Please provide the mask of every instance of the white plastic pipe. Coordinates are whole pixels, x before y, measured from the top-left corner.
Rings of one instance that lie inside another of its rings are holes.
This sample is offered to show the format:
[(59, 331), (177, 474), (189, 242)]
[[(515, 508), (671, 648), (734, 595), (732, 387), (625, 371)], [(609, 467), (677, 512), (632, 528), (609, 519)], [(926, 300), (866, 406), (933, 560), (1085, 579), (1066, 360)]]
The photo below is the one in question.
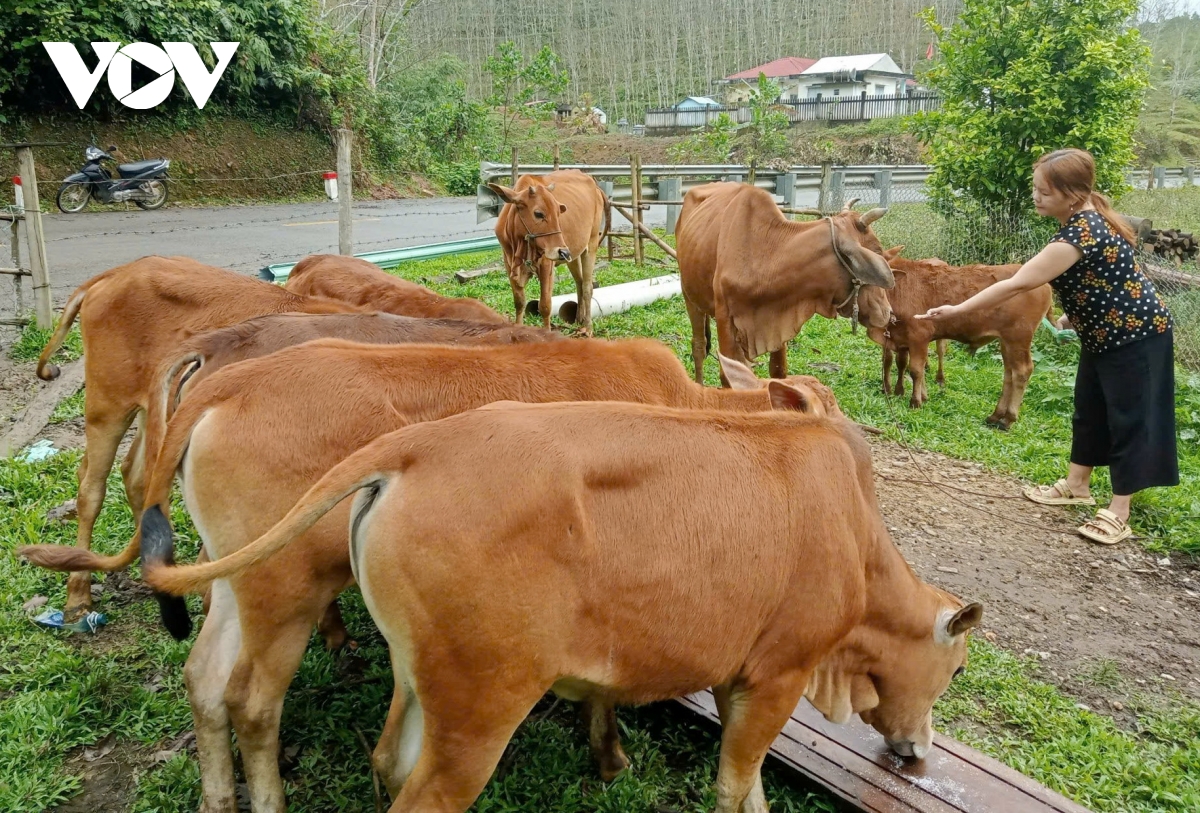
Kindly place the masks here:
[[(592, 289), (592, 319), (624, 312), (635, 306), (644, 305), (681, 294), (680, 275), (672, 274), (621, 284)], [(552, 297), (551, 310), (558, 313), (560, 320), (570, 324), (576, 323), (578, 316), (577, 292)], [(527, 302), (526, 311), (531, 316), (539, 316), (539, 304), (537, 300)]]

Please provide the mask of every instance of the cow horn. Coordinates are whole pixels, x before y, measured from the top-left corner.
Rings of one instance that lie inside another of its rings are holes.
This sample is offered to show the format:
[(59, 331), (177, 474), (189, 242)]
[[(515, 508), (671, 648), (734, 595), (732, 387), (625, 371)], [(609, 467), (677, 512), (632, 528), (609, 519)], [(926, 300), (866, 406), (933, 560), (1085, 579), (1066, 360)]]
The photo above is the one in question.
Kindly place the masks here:
[(852, 210), (854, 205), (859, 202), (860, 198), (852, 198), (844, 205), (843, 212), (847, 212)]
[(860, 220), (864, 226), (867, 226), (883, 217), (888, 212), (888, 208), (882, 207), (878, 207), (870, 210), (861, 216)]

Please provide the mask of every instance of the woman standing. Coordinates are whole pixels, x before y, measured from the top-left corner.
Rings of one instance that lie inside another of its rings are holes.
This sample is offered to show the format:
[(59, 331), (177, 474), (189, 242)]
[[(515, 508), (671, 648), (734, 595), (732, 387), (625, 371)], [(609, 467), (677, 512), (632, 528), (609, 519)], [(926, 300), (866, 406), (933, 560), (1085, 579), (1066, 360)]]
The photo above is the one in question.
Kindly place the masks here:
[(1049, 244), (1009, 279), (997, 283), (958, 305), (938, 306), (917, 317), (935, 320), (995, 306), (1020, 293), (1049, 282), (1080, 339), (1081, 350), (1074, 396), (1073, 437), (1068, 476), (1051, 485), (1035, 486), (1024, 493), (1032, 501), (1047, 505), (1096, 504), (1090, 493), (1091, 472), (1095, 466), (1110, 466), (1113, 495), (1111, 504), (1078, 529), (1080, 534), (1102, 544), (1113, 544), (1131, 536), (1128, 519), (1132, 494), (1147, 487), (1178, 485), (1174, 407), (1173, 333), (1170, 312), (1134, 258), (1135, 235), (1102, 194), (1094, 191), (1094, 162), (1090, 152), (1065, 148), (1042, 156), (1034, 165), (1033, 197), (1037, 213), (1057, 219), (1062, 226)]

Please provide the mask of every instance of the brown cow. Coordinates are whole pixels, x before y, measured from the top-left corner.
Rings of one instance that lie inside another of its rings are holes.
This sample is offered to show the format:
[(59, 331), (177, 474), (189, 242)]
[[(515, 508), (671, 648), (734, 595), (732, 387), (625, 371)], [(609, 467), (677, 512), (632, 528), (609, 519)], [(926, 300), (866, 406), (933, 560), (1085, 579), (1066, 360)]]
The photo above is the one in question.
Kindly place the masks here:
[(897, 380), (893, 394), (902, 395), (904, 391), (903, 377), (906, 364), (913, 384), (909, 407), (918, 408), (928, 400), (925, 376), (930, 341), (938, 341), (938, 384), (945, 386), (942, 365), (945, 339), (965, 343), (972, 353), (992, 341), (999, 340), (1004, 370), (1002, 391), (995, 410), (987, 419), (988, 424), (1007, 430), (1016, 420), (1033, 368), (1031, 347), (1034, 334), (1042, 318), (1051, 314), (1052, 293), (1048, 284), (1021, 294), (990, 310), (939, 321), (919, 320), (914, 316), (939, 305), (958, 304), (994, 283), (1011, 277), (1020, 268), (1018, 264), (995, 266), (983, 265), (951, 266), (940, 260), (908, 260), (898, 256), (904, 246), (897, 246), (884, 253), (895, 272), (896, 286), (888, 292), (894, 322), (886, 329), (868, 328), (868, 336), (883, 348), (883, 393), (889, 394), (892, 353), (897, 355)]
[[(170, 358), (183, 340), (196, 333), (232, 324), (260, 314), (284, 312), (333, 313), (356, 310), (342, 303), (298, 295), (273, 285), (184, 257), (147, 257), (103, 272), (78, 287), (65, 305), (59, 326), (41, 354), (36, 373), (45, 381), (58, 377), (59, 369), (48, 361), (61, 346), (78, 315), (83, 338), (85, 373), (85, 450), (79, 469), (77, 546), (89, 550), (94, 524), (104, 502), (107, 479), (123, 436), (138, 415), (144, 415), (157, 383), (155, 376), (163, 362)], [(140, 429), (121, 467), (127, 499), (136, 516), (141, 511), (144, 478), (143, 435)], [(91, 607), (90, 574), (77, 571), (69, 580), (66, 612), (71, 616)]]
[(500, 213), (495, 232), (503, 250), (506, 269), (513, 292), (517, 323), (523, 323), (526, 298), (525, 290), (532, 275), (537, 274), (540, 286), (539, 310), (546, 328), (550, 327), (554, 269), (557, 264), (567, 264), (576, 284), (580, 331), (585, 336), (592, 336), (591, 307), (594, 267), (598, 248), (610, 212), (608, 199), (591, 177), (577, 170), (560, 170), (541, 176), (523, 175), (512, 188), (492, 183), (487, 186), (507, 203)]
[[(314, 314), (294, 313), (271, 314), (194, 336), (178, 345), (176, 357), (166, 362), (157, 377), (156, 397), (150, 397), (143, 426), (143, 458), (147, 472), (153, 470), (167, 422), (183, 395), (221, 368), (243, 360), (265, 356), (285, 348), (323, 338), (337, 338), (368, 344), (492, 345), (566, 340), (562, 334), (537, 328), (514, 325), (506, 320), (500, 324), (398, 316), (379, 312)], [(55, 545), (25, 547), (22, 554), (37, 566), (66, 571), (110, 571), (125, 568), (137, 558), (138, 548), (130, 545), (118, 555), (104, 556), (82, 548)]]
[[(434, 420), (496, 401), (621, 400), (696, 408), (759, 412), (771, 408), (767, 384), (738, 362), (728, 361), (733, 386), (754, 386), (750, 391), (714, 389), (694, 384), (670, 348), (651, 340), (606, 341), (581, 339), (535, 346), (515, 345), (481, 348), (422, 346), (371, 346), (323, 339), (229, 366), (194, 387), (171, 419), (161, 453), (148, 482), (147, 500), (165, 507), (180, 460), (184, 498), (210, 558), (217, 560), (245, 546), (271, 526), (332, 466), (376, 437), (412, 423)], [(207, 810), (224, 810), (234, 804), (234, 781), (228, 734), (230, 721), (236, 731), (255, 809), (281, 810), (285, 802), (277, 765), (279, 717), (285, 692), (304, 652), (313, 627), (338, 594), (353, 582), (347, 546), (348, 514), (339, 510), (313, 528), (289, 553), (212, 587), (212, 605), (184, 669), (194, 716)], [(627, 764), (615, 741), (602, 738), (604, 710), (593, 710), (596, 749), (603, 776), (612, 777)], [(826, 410), (840, 415), (831, 392), (810, 376), (788, 378), (793, 387), (816, 393)], [(166, 616), (172, 633), (182, 638), (188, 632), (187, 614)], [(464, 473), (463, 488), (470, 488), (472, 468)], [(254, 619), (242, 627), (238, 618)]]
[(677, 227), (677, 247), (682, 289), (692, 326), (692, 348), (696, 382), (703, 382), (703, 364), (709, 348), (709, 318), (716, 318), (720, 353), (745, 363), (770, 351), (772, 377), (786, 376), (786, 345), (815, 312), (832, 319), (840, 312), (849, 315), (857, 296), (863, 319), (869, 326), (886, 327), (890, 314), (883, 289), (895, 283), (870, 224), (884, 215), (887, 209), (874, 209), (859, 216), (848, 207), (837, 215), (810, 222), (793, 222), (785, 218), (768, 192), (740, 183), (711, 183), (692, 190), (686, 194)]
[[(516, 728), (546, 691), (602, 705), (638, 704), (677, 697), (713, 687), (723, 723), (717, 813), (767, 813), (759, 769), (769, 748), (803, 695), (834, 723), (859, 713), (899, 755), (924, 757), (933, 743), (931, 707), (966, 663), (966, 632), (981, 621), (981, 605), (967, 604), (919, 580), (889, 537), (875, 501), (867, 443), (843, 421), (785, 414), (744, 415), (621, 404), (501, 404), (384, 435), (330, 470), (274, 528), (226, 561), (172, 572), (170, 534), (161, 514), (147, 513), (146, 576), (151, 585), (178, 593), (194, 591), (215, 571), (228, 578), (294, 541), (349, 495), (363, 489), (350, 510), (351, 566), (368, 608), (390, 647), (395, 682), (393, 702), (373, 760), (400, 812), (463, 813), (483, 790)], [(782, 382), (771, 382), (773, 397), (805, 398)]]
[(338, 255), (310, 255), (297, 263), (289, 273), (285, 288), (298, 294), (323, 297), (351, 304), (363, 309), (376, 310), (402, 316), (451, 319), (502, 324), (509, 321), (479, 300), (467, 297), (455, 298), (442, 296), (425, 287), (389, 274), (370, 262), (354, 257)]

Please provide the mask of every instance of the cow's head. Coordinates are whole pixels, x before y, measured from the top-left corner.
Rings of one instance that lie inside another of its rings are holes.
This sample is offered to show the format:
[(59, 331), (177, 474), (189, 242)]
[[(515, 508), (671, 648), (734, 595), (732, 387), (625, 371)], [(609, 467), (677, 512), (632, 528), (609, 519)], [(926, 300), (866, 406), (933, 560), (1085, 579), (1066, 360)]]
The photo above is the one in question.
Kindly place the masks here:
[[(869, 328), (886, 328), (892, 321), (892, 311), (889, 298), (885, 289), (872, 285), (865, 285), (859, 290), (858, 299), (858, 319), (860, 323)], [(838, 310), (839, 315), (848, 318), (853, 318), (853, 302), (848, 302)]]
[(928, 754), (933, 741), (932, 706), (949, 685), (951, 679), (965, 668), (967, 660), (966, 633), (982, 621), (982, 605), (975, 603), (967, 604), (936, 590), (937, 600), (923, 604), (925, 611), (897, 607), (884, 618), (868, 619), (851, 633), (814, 671), (804, 696), (831, 722), (845, 723), (853, 713), (880, 732), (895, 754), (922, 758)]
[(880, 242), (870, 225), (888, 213), (886, 208), (875, 208), (861, 214), (852, 210), (856, 199), (846, 204), (842, 211), (830, 217), (833, 227), (834, 239), (839, 253), (845, 260), (853, 277), (865, 285), (871, 285), (883, 288), (894, 287), (894, 279)]
[(781, 379), (759, 379), (749, 366), (739, 361), (724, 356), (718, 352), (720, 366), (731, 389), (744, 390), (768, 389), (773, 409), (789, 409), (803, 412), (818, 417), (844, 417), (833, 391), (815, 377), (804, 375), (794, 375)]
[(553, 195), (554, 184), (545, 184), (535, 179), (523, 191), (490, 182), (487, 187), (514, 209), (515, 216), (514, 225), (519, 239), (528, 241), (536, 249), (532, 252), (537, 258), (548, 260), (555, 264), (567, 263), (572, 258), (561, 231), (560, 215), (567, 213), (567, 206), (559, 202)]

